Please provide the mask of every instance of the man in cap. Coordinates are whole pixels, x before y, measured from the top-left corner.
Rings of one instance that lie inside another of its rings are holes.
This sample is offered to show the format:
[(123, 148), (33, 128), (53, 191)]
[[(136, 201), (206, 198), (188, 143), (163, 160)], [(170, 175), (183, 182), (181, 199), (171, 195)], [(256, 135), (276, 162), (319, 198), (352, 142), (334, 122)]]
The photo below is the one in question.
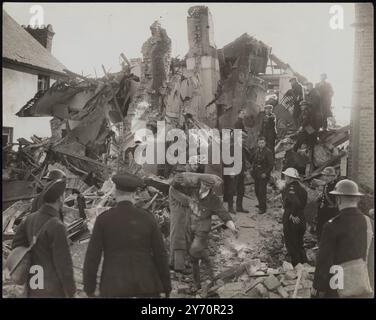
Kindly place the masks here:
[(330, 83), (326, 81), (327, 77), (326, 73), (324, 73), (320, 75), (320, 81), (316, 86), (320, 95), (320, 101), (322, 116), (322, 121), (323, 119), (322, 125), (324, 130), (327, 130), (327, 119), (328, 117), (332, 117), (332, 113), (331, 108), (332, 98), (334, 94), (332, 87)]
[(270, 178), (271, 172), (274, 166), (274, 158), (272, 153), (266, 146), (266, 141), (265, 137), (261, 136), (258, 139), (258, 146), (253, 156), (252, 167), (251, 175), (254, 179), (255, 187), (255, 192), (258, 202), (259, 214), (265, 213), (267, 209), (267, 200), (266, 196), (267, 192), (267, 184)]
[(325, 181), (325, 185), (321, 194), (318, 200), (317, 226), (317, 233), (318, 243), (321, 237), (322, 229), (325, 223), (336, 216), (339, 212), (336, 203), (335, 196), (329, 193), (334, 190), (336, 184), (337, 184), (338, 180), (336, 171), (334, 167), (327, 167), (321, 172), (322, 176), (321, 180)]
[(298, 264), (308, 262), (303, 244), (303, 239), (306, 228), (306, 224), (305, 220), (304, 211), (307, 201), (307, 191), (299, 184), (299, 175), (296, 169), (292, 168), (287, 168), (283, 173), (285, 177), (286, 183), (285, 187), (282, 192), (282, 199), (284, 211), (282, 220), (284, 237), (286, 248), (291, 258), (291, 262), (294, 266)]
[(290, 81), (293, 99), (294, 108), (293, 113), (293, 117), (295, 125), (298, 126), (298, 121), (300, 114), (301, 110), (300, 107), (300, 103), (303, 99), (303, 88), (301, 84), (298, 81), (296, 77), (292, 77), (289, 81)]
[(332, 266), (339, 266), (343, 263), (359, 259), (362, 259), (368, 263), (368, 270), (371, 278), (373, 274), (374, 268), (370, 263), (374, 259), (368, 259), (370, 255), (374, 255), (373, 225), (373, 221), (364, 215), (358, 208), (358, 204), (363, 194), (359, 192), (358, 185), (353, 181), (346, 179), (337, 182), (334, 190), (329, 193), (335, 196), (339, 212), (337, 216), (327, 222), (324, 226), (319, 247), (319, 251), (316, 263), (315, 275), (313, 285), (313, 296), (318, 297), (338, 297), (338, 292), (332, 283), (337, 281), (331, 281), (332, 274), (330, 270)]
[(63, 179), (59, 179), (50, 183), (45, 189), (43, 195), (43, 204), (40, 209), (25, 218), (17, 229), (12, 245), (13, 249), (20, 246), (27, 247), (33, 242), (33, 236), (37, 236), (37, 241), (31, 250), (31, 261), (34, 266), (40, 266), (43, 271), (42, 277), (43, 285), (31, 287), (28, 279), (26, 286), (26, 293), (27, 297), (43, 298), (69, 298), (74, 296), (76, 290), (74, 277), (72, 260), (65, 226), (59, 218), (59, 212), (63, 204), (63, 196), (67, 182)]
[[(235, 154), (234, 155), (235, 145), (238, 145), (241, 150), (242, 164), (241, 171), (236, 174), (228, 174), (224, 175), (224, 179), (225, 185), (224, 187), (225, 191), (224, 199), (228, 204), (228, 212), (233, 213), (239, 212), (248, 213), (248, 210), (244, 209), (243, 205), (243, 201), (245, 190), (245, 173), (247, 169), (250, 165), (251, 159), (251, 154), (249, 149), (248, 149), (246, 140), (248, 135), (244, 132), (235, 139), (234, 132), (235, 131), (231, 130), (230, 141), (230, 153), (235, 157), (240, 156)], [(233, 207), (234, 201), (234, 197), (236, 194), (236, 212)], [(233, 164), (228, 165), (224, 164), (224, 168), (231, 168)]]
[(185, 236), (185, 243), (181, 242), (181, 249), (185, 248), (189, 252), (192, 262), (194, 284), (197, 290), (201, 287), (199, 262), (202, 261), (208, 268), (209, 276), (213, 279), (214, 275), (210, 258), (208, 251), (208, 239), (211, 228), (211, 217), (216, 214), (234, 234), (237, 234), (237, 230), (233, 221), (229, 213), (224, 209), (222, 200), (214, 192), (216, 185), (224, 183), (220, 177), (210, 174), (186, 173), (180, 173), (175, 176), (170, 187), (170, 206), (175, 202), (179, 202), (185, 208), (187, 220)]
[(95, 296), (98, 268), (103, 254), (103, 262), (99, 292), (101, 297), (159, 297), (162, 292), (168, 297), (171, 290), (171, 284), (166, 252), (161, 232), (155, 219), (151, 213), (134, 205), (136, 200), (135, 195), (136, 190), (143, 186), (143, 181), (135, 175), (129, 174), (119, 174), (111, 177), (116, 187), (115, 194), (117, 206), (106, 211), (97, 217), (85, 257), (83, 273), (84, 290), (89, 297)]
[[(48, 174), (41, 178), (47, 183), (45, 183), (44, 188), (53, 181), (55, 181), (61, 179), (66, 179), (66, 175), (62, 170), (58, 169), (53, 169), (48, 172)], [(44, 190), (40, 188), (40, 192), (39, 195), (35, 198), (33, 200), (31, 207), (31, 212), (34, 212), (38, 210), (43, 204), (43, 196)]]
[(265, 114), (264, 114), (261, 126), (260, 132), (260, 136), (264, 136), (266, 140), (266, 145), (268, 149), (272, 152), (274, 158), (275, 141), (277, 136), (276, 125), (276, 118), (273, 112), (273, 105), (268, 104), (266, 105), (265, 106)]

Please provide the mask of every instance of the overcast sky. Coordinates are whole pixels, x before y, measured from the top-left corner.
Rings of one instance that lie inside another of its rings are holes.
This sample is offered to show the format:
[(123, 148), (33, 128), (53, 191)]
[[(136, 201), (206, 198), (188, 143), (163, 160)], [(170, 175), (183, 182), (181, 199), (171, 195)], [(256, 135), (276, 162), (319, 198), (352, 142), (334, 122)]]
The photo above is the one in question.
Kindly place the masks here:
[[(354, 44), (354, 29), (350, 26), (354, 21), (354, 4), (341, 4), (344, 10), (344, 30), (332, 30), (329, 25), (330, 16), (329, 8), (336, 3), (260, 3), (256, 4), (238, 3), (207, 3), (213, 17), (215, 44), (220, 48), (246, 32), (272, 47), (272, 52), (280, 58), (291, 65), (293, 69), (307, 77), (312, 82), (318, 82), (320, 73), (326, 72), (335, 92), (334, 103), (338, 120), (344, 123), (348, 118), (348, 112), (340, 107), (351, 105)], [(53, 54), (69, 69), (75, 72), (94, 76), (94, 68), (98, 76), (102, 75), (101, 64), (113, 72), (119, 70), (119, 55), (122, 51), (128, 58), (141, 57), (141, 47), (150, 35), (149, 27), (155, 20), (159, 19), (172, 41), (172, 55), (182, 57), (188, 52), (187, 27), (186, 17), (189, 7), (200, 3), (78, 3), (5, 3), (4, 8), (20, 25), (28, 25), (33, 14), (28, 12), (33, 4), (40, 4), (44, 9), (44, 24), (52, 24), (56, 34), (53, 40)]]

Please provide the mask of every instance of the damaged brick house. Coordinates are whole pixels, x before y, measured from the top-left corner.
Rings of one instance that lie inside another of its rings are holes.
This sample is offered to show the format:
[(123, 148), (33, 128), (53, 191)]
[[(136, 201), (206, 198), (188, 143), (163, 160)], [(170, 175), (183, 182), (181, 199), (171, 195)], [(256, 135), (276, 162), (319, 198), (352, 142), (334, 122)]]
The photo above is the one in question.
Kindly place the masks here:
[(67, 78), (63, 70), (66, 67), (51, 54), (52, 44), (54, 34), (51, 24), (43, 28), (22, 27), (11, 17), (3, 10), (3, 93), (3, 147), (8, 143), (13, 143), (19, 138), (24, 137), (28, 138), (34, 134), (38, 136), (49, 136), (51, 131), (48, 121), (42, 118), (18, 118), (15, 114), (25, 103), (39, 91), (47, 89), (57, 80)]

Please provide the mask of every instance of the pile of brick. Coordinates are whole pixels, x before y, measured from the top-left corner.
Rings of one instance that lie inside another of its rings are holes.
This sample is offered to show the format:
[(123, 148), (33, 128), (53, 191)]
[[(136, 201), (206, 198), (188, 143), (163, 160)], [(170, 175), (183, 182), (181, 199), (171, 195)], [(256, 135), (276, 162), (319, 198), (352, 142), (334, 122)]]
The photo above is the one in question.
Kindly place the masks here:
[[(207, 290), (206, 297), (214, 296), (215, 295), (224, 298), (310, 298), (315, 268), (307, 264), (298, 264), (295, 268), (289, 263), (285, 261), (279, 269), (269, 268), (267, 264), (262, 262), (258, 259), (253, 259), (242, 265), (238, 266), (238, 272), (245, 268), (245, 272), (238, 276), (236, 282), (226, 282), (226, 279), (217, 279), (214, 285)], [(205, 293), (201, 292), (204, 297)]]

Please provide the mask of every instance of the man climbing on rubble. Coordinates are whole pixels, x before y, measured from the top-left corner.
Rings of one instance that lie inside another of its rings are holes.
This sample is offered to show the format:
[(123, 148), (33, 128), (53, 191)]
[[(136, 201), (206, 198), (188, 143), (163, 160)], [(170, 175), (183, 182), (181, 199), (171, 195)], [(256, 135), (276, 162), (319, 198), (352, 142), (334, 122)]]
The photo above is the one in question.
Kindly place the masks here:
[(272, 152), (274, 158), (275, 141), (277, 136), (276, 125), (276, 118), (274, 113), (273, 112), (273, 105), (269, 104), (265, 105), (265, 114), (264, 114), (261, 126), (260, 132), (260, 136), (264, 136), (266, 140), (266, 145), (268, 149)]
[(85, 257), (83, 273), (84, 290), (89, 297), (94, 297), (96, 288), (98, 268), (103, 254), (103, 264), (100, 282), (100, 297), (158, 297), (163, 293), (167, 298), (171, 290), (171, 283), (167, 256), (161, 232), (155, 219), (151, 213), (135, 206), (137, 189), (143, 186), (143, 181), (135, 175), (129, 174), (117, 174), (111, 178), (116, 187), (115, 195), (117, 206), (106, 211), (97, 217)]
[(307, 92), (305, 96), (305, 100), (310, 104), (312, 110), (313, 118), (314, 116), (315, 127), (316, 127), (318, 131), (322, 126), (322, 114), (321, 105), (320, 94), (318, 90), (319, 89), (314, 88), (312, 83), (310, 82), (306, 83)]
[(283, 217), (283, 227), (284, 239), (287, 251), (291, 258), (291, 262), (294, 266), (298, 264), (308, 262), (303, 244), (303, 239), (306, 228), (306, 224), (305, 220), (304, 211), (307, 201), (307, 191), (299, 184), (299, 175), (296, 169), (292, 168), (288, 168), (282, 172), (285, 176), (286, 184), (282, 192), (282, 201), (284, 210)]
[(254, 180), (255, 189), (255, 193), (258, 200), (259, 215), (265, 213), (267, 209), (267, 196), (267, 184), (270, 178), (271, 172), (274, 166), (274, 158), (272, 153), (266, 146), (266, 141), (265, 137), (261, 136), (258, 139), (258, 146), (252, 158), (252, 168), (251, 173)]
[(334, 94), (332, 87), (330, 83), (326, 81), (327, 77), (327, 73), (324, 73), (320, 75), (320, 79), (321, 79), (319, 83), (317, 83), (316, 87), (320, 95), (320, 100), (322, 116), (323, 116), (322, 121), (322, 126), (324, 130), (327, 130), (327, 120), (328, 118), (333, 116), (331, 110), (332, 98)]
[(317, 134), (319, 127), (317, 126), (317, 122), (315, 122), (315, 117), (312, 111), (311, 104), (304, 100), (300, 102), (301, 112), (299, 119), (299, 129), (295, 146), (294, 151), (298, 150), (302, 144), (307, 144), (311, 151), (317, 140)]
[[(66, 180), (59, 179), (50, 183), (45, 189), (43, 193), (43, 204), (37, 211), (27, 216), (21, 223), (16, 232), (12, 245), (13, 249), (21, 246), (28, 247), (33, 240), (33, 236), (36, 236), (36, 243), (31, 250), (31, 260), (33, 265), (42, 267), (43, 273), (43, 287), (32, 288), (28, 279), (25, 287), (27, 297), (40, 298), (70, 298), (74, 296), (76, 289), (75, 285), (72, 260), (67, 235), (66, 228), (59, 216), (60, 209), (62, 208), (64, 199), (63, 195), (66, 187)], [(30, 277), (34, 274), (30, 273)]]
[(238, 118), (235, 123), (234, 126), (235, 129), (240, 129), (244, 132), (247, 133), (244, 123), (244, 119), (246, 115), (246, 111), (244, 109), (240, 109), (240, 111), (238, 113)]
[(171, 215), (176, 214), (177, 206), (181, 206), (186, 216), (186, 229), (179, 239), (171, 237), (170, 242), (179, 240), (182, 249), (186, 248), (192, 260), (193, 277), (195, 289), (201, 288), (200, 273), (200, 260), (207, 266), (210, 279), (214, 277), (211, 260), (209, 256), (208, 247), (208, 239), (211, 228), (211, 219), (212, 215), (216, 215), (223, 220), (226, 226), (236, 235), (238, 231), (229, 213), (224, 209), (222, 200), (214, 193), (214, 188), (222, 183), (222, 179), (217, 176), (209, 174), (190, 173), (178, 173), (174, 178), (171, 185), (169, 194)]
[(289, 81), (290, 81), (291, 87), (291, 91), (293, 98), (294, 109), (293, 110), (293, 117), (295, 125), (298, 127), (299, 119), (301, 111), (300, 107), (300, 103), (303, 99), (303, 88), (301, 84), (298, 81), (296, 77), (292, 77)]
[(318, 242), (320, 242), (323, 227), (325, 223), (339, 214), (338, 207), (337, 209), (336, 203), (335, 196), (329, 193), (334, 190), (335, 186), (339, 180), (336, 171), (334, 167), (327, 167), (321, 172), (322, 176), (321, 180), (324, 180), (326, 184), (325, 185), (321, 194), (318, 200), (317, 226), (317, 234)]
[[(345, 297), (359, 298), (362, 297), (373, 297), (372, 291), (373, 281), (366, 284), (369, 277), (373, 280), (374, 242), (373, 237), (374, 223), (370, 218), (365, 216), (358, 208), (359, 201), (363, 194), (359, 192), (358, 185), (353, 181), (346, 179), (337, 182), (334, 190), (329, 193), (335, 196), (339, 214), (324, 225), (320, 242), (313, 285), (313, 296), (323, 298), (334, 297), (338, 297), (346, 293)], [(338, 281), (331, 281), (333, 274), (330, 270), (332, 266), (342, 267), (344, 277), (347, 278), (362, 274), (364, 280), (364, 287), (357, 288), (358, 283), (343, 281), (344, 285), (343, 290), (336, 290), (341, 288), (333, 287), (333, 283), (338, 284)], [(365, 261), (368, 271), (363, 269)], [(346, 267), (350, 265), (354, 266), (351, 269)], [(360, 292), (351, 292), (354, 289)], [(346, 274), (346, 272), (351, 272), (351, 274)]]

